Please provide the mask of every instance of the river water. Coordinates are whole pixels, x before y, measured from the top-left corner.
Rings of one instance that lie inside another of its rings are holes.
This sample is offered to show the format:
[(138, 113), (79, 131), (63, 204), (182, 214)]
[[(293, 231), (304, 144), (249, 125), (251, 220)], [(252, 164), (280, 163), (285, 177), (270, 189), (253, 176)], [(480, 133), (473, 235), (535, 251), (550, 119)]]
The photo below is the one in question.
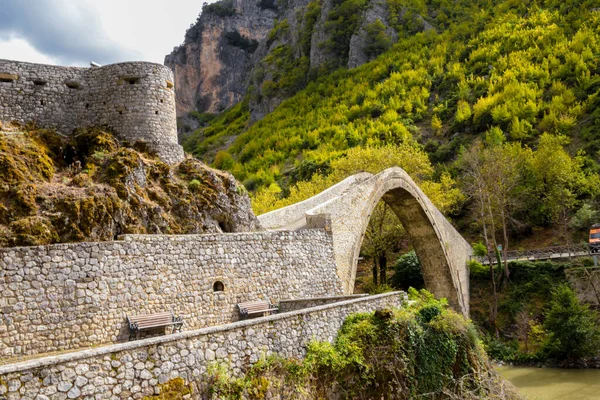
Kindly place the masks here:
[(518, 367), (504, 366), (497, 369), (502, 375), (516, 386), (522, 394), (526, 395), (530, 400), (556, 400), (560, 399), (579, 400), (600, 400), (600, 369), (585, 369), (581, 370), (546, 368)]

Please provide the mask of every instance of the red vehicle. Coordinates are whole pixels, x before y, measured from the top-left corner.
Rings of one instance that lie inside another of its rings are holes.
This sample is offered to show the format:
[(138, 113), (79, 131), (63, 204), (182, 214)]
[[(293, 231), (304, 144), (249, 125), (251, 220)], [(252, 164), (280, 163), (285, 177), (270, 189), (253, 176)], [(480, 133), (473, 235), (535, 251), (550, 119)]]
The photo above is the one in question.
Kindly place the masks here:
[(589, 242), (590, 252), (593, 253), (600, 253), (600, 224), (594, 224), (591, 228), (589, 238)]

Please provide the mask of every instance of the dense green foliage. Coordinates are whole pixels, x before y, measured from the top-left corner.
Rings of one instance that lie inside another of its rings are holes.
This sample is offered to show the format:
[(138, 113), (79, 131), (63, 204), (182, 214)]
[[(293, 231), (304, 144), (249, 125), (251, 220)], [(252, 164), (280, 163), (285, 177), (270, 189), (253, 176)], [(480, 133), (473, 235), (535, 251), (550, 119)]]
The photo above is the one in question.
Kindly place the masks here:
[[(284, 102), (273, 112), (252, 125), (245, 103), (237, 106), (198, 131), (186, 145), (187, 150), (230, 171), (252, 191), (265, 190), (275, 183), (279, 188), (271, 200), (272, 208), (292, 192), (291, 188), (299, 181), (309, 181), (313, 174), (343, 177), (327, 166), (356, 146), (409, 145), (428, 154), (437, 171), (424, 180), (439, 181), (441, 172), (448, 171), (455, 179), (461, 175), (460, 166), (447, 165), (455, 159), (463, 146), (468, 148), (474, 139), (492, 131), (503, 136), (507, 146), (515, 145), (535, 154), (539, 146), (554, 150), (565, 147), (568, 162), (576, 164), (580, 175), (590, 176), (598, 171), (596, 162), (600, 145), (600, 120), (597, 109), (600, 84), (597, 55), (600, 51), (599, 16), (591, 1), (463, 1), (387, 0), (393, 23), (400, 36), (398, 43), (370, 63), (351, 70), (342, 69), (309, 82), (306, 72), (308, 64), (283, 45), (275, 48), (268, 58), (271, 68), (264, 68), (263, 92), (285, 97), (307, 84), (306, 88)], [(552, 184), (561, 167), (545, 172), (540, 167), (554, 165), (546, 158), (555, 153), (539, 152), (538, 172), (525, 175), (521, 187), (534, 192), (529, 198), (540, 204), (519, 217), (526, 226), (553, 223), (568, 225), (568, 218), (579, 209), (581, 200), (594, 198), (597, 189), (576, 193), (567, 185), (547, 187), (538, 183)], [(327, 22), (332, 37), (327, 45), (344, 56), (349, 31), (356, 23), (355, 18), (367, 2), (356, 0), (338, 0)], [(305, 10), (301, 16), (306, 46), (319, 8), (314, 1), (310, 12)], [(376, 53), (386, 47), (381, 27), (374, 23), (370, 30)], [(565, 194), (575, 200), (566, 210), (559, 201)], [(423, 31), (423, 20), (437, 29)], [(214, 162), (218, 150), (222, 151), (219, 162)], [(284, 28), (274, 36), (285, 35)], [(557, 179), (572, 179), (568, 174)]]
[(600, 349), (600, 331), (597, 314), (584, 305), (580, 304), (574, 292), (566, 285), (561, 285), (553, 290), (549, 309), (545, 316), (544, 327), (549, 336), (544, 348), (549, 356), (561, 359), (579, 358), (596, 354)]
[(329, 13), (326, 23), (326, 30), (330, 37), (324, 44), (328, 50), (337, 56), (334, 60), (333, 66), (343, 65), (347, 62), (351, 37), (356, 30), (361, 19), (362, 12), (369, 4), (369, 0), (332, 0), (332, 7)]
[(399, 257), (393, 267), (394, 273), (391, 278), (390, 283), (393, 287), (408, 290), (408, 288), (412, 287), (416, 289), (420, 289), (424, 287), (424, 280), (422, 275), (420, 262), (414, 250)]
[(242, 378), (231, 378), (223, 366), (215, 366), (210, 371), (212, 378), (206, 391), (214, 398), (236, 399), (243, 398), (270, 398), (277, 397), (293, 399), (379, 399), (383, 398), (410, 399), (423, 397), (431, 399), (518, 399), (514, 391), (491, 370), (473, 325), (462, 317), (447, 308), (445, 302), (435, 301), (429, 292), (413, 292), (411, 296), (419, 302), (415, 305), (407, 308), (355, 314), (346, 319), (334, 343), (311, 342), (304, 360), (272, 358), (259, 362)]
[(234, 16), (236, 11), (235, 8), (235, 4), (233, 0), (224, 0), (210, 4), (206, 3), (205, 2), (202, 8), (202, 13), (209, 14), (213, 14), (221, 17)]
[[(517, 362), (536, 362), (550, 360), (560, 364), (596, 356), (600, 348), (600, 314), (579, 302), (573, 290), (567, 285), (565, 270), (573, 267), (582, 271), (591, 260), (575, 263), (537, 262), (509, 262), (511, 282), (499, 291), (497, 327), (499, 332), (499, 337), (494, 337), (495, 331), (489, 320), (489, 309), (494, 300), (489, 288), (489, 268), (474, 261), (470, 261), (471, 295), (471, 317), (484, 334), (486, 349), (489, 355), (496, 359)], [(391, 279), (392, 285), (397, 288), (422, 285), (423, 280), (418, 259), (414, 252), (409, 252), (398, 259), (394, 267), (395, 273)], [(579, 279), (588, 280), (588, 274), (582, 272)], [(495, 273), (499, 274), (497, 266)]]
[[(474, 321), (486, 334), (486, 345), (488, 353), (491, 357), (508, 361), (527, 362), (551, 359), (561, 363), (567, 360), (596, 356), (598, 349), (598, 328), (599, 314), (580, 304), (572, 290), (566, 285), (565, 268), (582, 268), (582, 263), (526, 262), (509, 262), (511, 282), (499, 292), (497, 327), (500, 334), (499, 338), (494, 338), (494, 331), (489, 324), (488, 312), (493, 300), (489, 288), (489, 270), (485, 267), (474, 265), (471, 269), (471, 315)], [(583, 265), (589, 265), (588, 260), (584, 260)]]

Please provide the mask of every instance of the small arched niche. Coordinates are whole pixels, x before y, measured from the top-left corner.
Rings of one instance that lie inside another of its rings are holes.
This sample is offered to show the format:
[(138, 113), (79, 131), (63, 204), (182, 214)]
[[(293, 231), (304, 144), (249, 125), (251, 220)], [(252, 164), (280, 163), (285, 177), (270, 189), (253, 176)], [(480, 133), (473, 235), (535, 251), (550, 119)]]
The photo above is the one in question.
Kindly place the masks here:
[(213, 291), (216, 292), (224, 292), (224, 285), (222, 281), (215, 281), (213, 285)]

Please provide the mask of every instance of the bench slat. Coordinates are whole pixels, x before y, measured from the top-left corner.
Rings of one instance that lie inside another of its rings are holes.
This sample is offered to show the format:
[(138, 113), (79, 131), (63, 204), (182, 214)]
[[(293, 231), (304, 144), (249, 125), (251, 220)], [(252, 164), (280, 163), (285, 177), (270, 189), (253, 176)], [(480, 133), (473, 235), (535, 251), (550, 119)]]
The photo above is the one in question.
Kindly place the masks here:
[(168, 324), (164, 324), (150, 325), (138, 326), (138, 329), (147, 329), (157, 327), (163, 327), (165, 326), (179, 324), (176, 322), (172, 322)]
[(152, 314), (144, 315), (132, 316), (128, 316), (129, 320), (134, 321), (149, 319), (166, 318), (172, 318), (172, 314), (170, 313), (162, 313), (158, 314)]
[(158, 325), (162, 324), (164, 325), (173, 323), (173, 320), (171, 319), (167, 320), (153, 320), (141, 322), (137, 322), (137, 325), (139, 328), (144, 327), (150, 325)]
[(276, 308), (269, 308), (271, 309), (266, 309), (255, 311), (249, 311), (248, 314), (252, 314), (268, 312), (273, 311), (278, 311), (278, 309)]
[(174, 317), (170, 315), (166, 317), (154, 318), (144, 318), (134, 319), (130, 319), (131, 322), (137, 322), (156, 321), (171, 321), (173, 318)]

